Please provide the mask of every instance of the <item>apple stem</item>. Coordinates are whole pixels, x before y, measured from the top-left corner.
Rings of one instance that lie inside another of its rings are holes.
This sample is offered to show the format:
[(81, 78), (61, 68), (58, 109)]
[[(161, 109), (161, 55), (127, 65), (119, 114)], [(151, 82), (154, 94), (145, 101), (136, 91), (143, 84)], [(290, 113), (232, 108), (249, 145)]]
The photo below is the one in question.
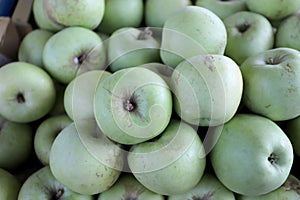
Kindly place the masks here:
[(137, 39), (140, 40), (145, 40), (149, 38), (151, 35), (152, 37), (152, 32), (149, 27), (147, 27), (138, 35)]
[(131, 112), (135, 109), (135, 104), (132, 100), (128, 99), (124, 102), (124, 108), (126, 111)]
[(17, 99), (18, 103), (22, 103), (20, 104), (25, 103), (25, 99), (23, 94), (22, 93), (18, 93), (17, 95)]
[(86, 54), (82, 54), (80, 55), (75, 57), (73, 61), (74, 61), (75, 64), (82, 64), (85, 60), (87, 57), (87, 55)]
[(247, 22), (244, 23), (240, 25), (237, 26), (239, 27), (237, 27), (240, 33), (244, 33), (245, 32), (250, 28), (250, 24)]
[(56, 192), (54, 200), (58, 200), (63, 196), (64, 190), (62, 189), (58, 189), (57, 194)]

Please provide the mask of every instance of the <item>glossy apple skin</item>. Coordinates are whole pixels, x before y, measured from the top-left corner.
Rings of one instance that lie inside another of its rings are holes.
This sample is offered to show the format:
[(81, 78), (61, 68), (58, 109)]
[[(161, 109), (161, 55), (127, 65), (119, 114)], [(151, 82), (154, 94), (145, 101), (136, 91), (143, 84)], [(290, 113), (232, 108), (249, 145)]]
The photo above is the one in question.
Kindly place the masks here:
[(274, 48), (250, 57), (244, 61), (240, 67), (243, 76), (244, 84), (244, 88), (243, 101), (247, 108), (253, 112), (267, 117), (275, 121), (280, 121), (292, 119), (300, 115), (300, 109), (298, 100), (300, 97), (300, 54), (297, 50), (289, 48)]
[(268, 193), (280, 187), (285, 181), (290, 173), (293, 162), (293, 150), (291, 142), (279, 126), (269, 119), (258, 115), (250, 114), (238, 114), (222, 127), (222, 126), (216, 128), (215, 131), (217, 142), (210, 153), (210, 159), (215, 173), (218, 178), (227, 188), (236, 193), (249, 196), (255, 196)]
[(21, 184), (19, 180), (12, 174), (6, 170), (1, 168), (0, 169), (0, 199), (4, 199), (17, 200), (18, 194), (21, 187)]
[(184, 122), (176, 120), (172, 120), (166, 129), (158, 139), (153, 141), (138, 144), (132, 147), (128, 155), (128, 164), (131, 171), (138, 181), (148, 189), (162, 195), (173, 195), (187, 192), (197, 185), (203, 175), (206, 164), (206, 159), (204, 147), (196, 131), (189, 125)]

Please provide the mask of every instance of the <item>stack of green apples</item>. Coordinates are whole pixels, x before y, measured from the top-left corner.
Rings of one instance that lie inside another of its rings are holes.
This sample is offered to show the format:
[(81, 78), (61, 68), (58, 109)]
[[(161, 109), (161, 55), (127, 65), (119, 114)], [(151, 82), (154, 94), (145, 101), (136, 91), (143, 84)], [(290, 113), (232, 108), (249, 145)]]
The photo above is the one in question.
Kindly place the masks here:
[(61, 200), (65, 199), (88, 200), (181, 200), (185, 199), (198, 200), (293, 200), (300, 199), (300, 173), (296, 171), (300, 161), (300, 15), (300, 0), (104, 0), (34, 0), (32, 11), (34, 30), (25, 36), (19, 48), (18, 59), (0, 68), (0, 200)]

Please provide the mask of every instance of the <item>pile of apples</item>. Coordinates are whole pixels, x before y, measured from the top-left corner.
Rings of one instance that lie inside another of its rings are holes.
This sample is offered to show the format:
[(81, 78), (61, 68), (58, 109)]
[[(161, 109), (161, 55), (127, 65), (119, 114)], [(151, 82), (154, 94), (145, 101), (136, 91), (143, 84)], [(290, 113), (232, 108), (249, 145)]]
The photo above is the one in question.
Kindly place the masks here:
[(123, 0), (34, 0), (32, 11), (34, 30), (25, 36), (19, 48), (18, 59), (0, 68), (0, 200), (61, 200), (66, 199), (79, 200), (187, 200), (271, 200), (282, 199), (295, 200), (300, 199), (300, 175), (297, 171), (300, 153), (300, 33), (300, 0)]

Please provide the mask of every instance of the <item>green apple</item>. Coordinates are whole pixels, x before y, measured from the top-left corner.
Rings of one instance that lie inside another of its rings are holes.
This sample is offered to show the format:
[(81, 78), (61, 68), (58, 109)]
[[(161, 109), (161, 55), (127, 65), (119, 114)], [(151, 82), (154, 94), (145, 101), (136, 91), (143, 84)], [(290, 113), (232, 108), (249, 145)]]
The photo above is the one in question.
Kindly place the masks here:
[(139, 67), (143, 67), (148, 69), (156, 73), (161, 77), (162, 77), (167, 84), (170, 85), (171, 77), (174, 70), (175, 69), (167, 65), (161, 63), (155, 62), (150, 62), (145, 64), (139, 65)]
[(294, 49), (288, 48), (275, 48), (273, 49), (264, 51), (245, 60), (240, 67), (243, 76), (244, 84), (244, 88), (243, 101), (246, 107), (251, 111), (267, 117), (275, 121), (280, 121), (292, 119), (300, 115), (300, 109), (298, 100), (300, 97), (300, 52)]
[(115, 71), (126, 68), (133, 67), (143, 64), (151, 62), (156, 62), (160, 61), (160, 43), (156, 39), (152, 37), (152, 32), (150, 28), (141, 29), (129, 27), (125, 27), (117, 30), (112, 34), (108, 40), (108, 53), (109, 69), (114, 72)]
[(167, 19), (173, 14), (186, 6), (188, 6), (192, 5), (192, 1), (190, 0), (163, 0), (165, 1), (157, 0), (146, 0), (145, 3), (145, 15), (144, 13), (145, 22), (146, 26), (153, 27), (163, 27), (164, 24)]
[(211, 200), (215, 199), (215, 200), (219, 199), (226, 200), (235, 200), (235, 198), (234, 193), (225, 187), (217, 178), (214, 174), (208, 173), (206, 172), (201, 179), (197, 185), (189, 191), (185, 193), (174, 195), (169, 196), (167, 200), (181, 200), (185, 199), (198, 200), (196, 199), (203, 200)]
[(285, 122), (285, 132), (289, 138), (291, 142), (293, 145), (294, 153), (298, 156), (300, 156), (300, 116), (297, 117), (292, 119)]
[(161, 195), (153, 192), (144, 187), (140, 182), (138, 182), (132, 174), (123, 172), (115, 184), (109, 189), (99, 194), (97, 200), (118, 200), (122, 199), (131, 200), (135, 199), (136, 200), (140, 199), (145, 200), (164, 200), (164, 197)]
[(21, 183), (19, 181), (14, 175), (9, 172), (5, 170), (0, 168), (0, 199), (7, 200), (17, 200), (19, 191), (21, 187)]
[(96, 120), (100, 128), (107, 137), (116, 142), (123, 144), (134, 144), (146, 141), (155, 137), (162, 133), (168, 124), (170, 120), (172, 112), (172, 95), (168, 86), (160, 76), (148, 69), (139, 67), (133, 67), (116, 71), (110, 76), (105, 79), (97, 86), (94, 99), (94, 111)]
[(229, 56), (234, 60), (240, 65), (244, 60), (250, 56), (254, 55), (266, 50), (273, 48), (274, 44), (274, 33), (273, 28), (270, 22), (263, 15), (252, 12), (246, 11), (241, 11), (231, 15), (227, 17), (223, 20), (227, 31), (227, 45), (225, 51), (225, 55)]
[(56, 92), (56, 97), (54, 105), (50, 111), (48, 112), (48, 116), (53, 116), (57, 115), (66, 114), (66, 112), (64, 106), (64, 95), (66, 87), (66, 85), (57, 81), (54, 81)]
[(125, 27), (138, 27), (141, 25), (143, 18), (144, 8), (144, 4), (143, 0), (105, 0), (105, 10), (103, 18), (100, 24), (97, 28), (97, 30), (107, 34), (111, 34), (112, 33), (118, 29)]
[(215, 129), (215, 134), (220, 134), (217, 141), (210, 154), (211, 163), (215, 173), (219, 180), (230, 190), (238, 194), (249, 196), (254, 196), (266, 194), (280, 187), (285, 181), (290, 173), (293, 162), (293, 148), (289, 139), (280, 127), (276, 123), (265, 117), (252, 114), (237, 114), (225, 125)]
[(53, 80), (46, 71), (37, 66), (33, 65), (29, 63), (18, 61), (16, 61), (5, 65), (0, 68), (0, 115), (12, 121), (24, 123), (31, 122), (39, 119), (44, 116), (50, 111), (54, 104), (56, 97), (56, 92)]
[(296, 200), (300, 198), (300, 183), (299, 179), (294, 176), (295, 175), (290, 174), (284, 184), (282, 185), (278, 188), (271, 192), (264, 195), (256, 196), (247, 196), (239, 195), (237, 196), (237, 200), (284, 200)]
[(23, 39), (19, 47), (18, 54), (18, 60), (20, 61), (27, 62), (33, 64), (37, 66), (43, 67), (42, 55), (43, 49), (45, 45), (48, 40), (54, 33), (43, 29), (35, 29), (27, 34)]
[(171, 81), (171, 88), (174, 94), (174, 110), (183, 120), (193, 125), (206, 126), (216, 126), (227, 122), (233, 117), (237, 110), (242, 99), (243, 85), (243, 80), (241, 72), (238, 65), (230, 58), (223, 55), (199, 55), (188, 58), (177, 66), (172, 74)]
[(162, 32), (162, 37), (160, 55), (163, 63), (172, 67), (177, 66), (180, 62), (189, 57), (195, 56), (201, 54), (224, 54), (225, 49), (227, 42), (227, 35), (225, 26), (221, 19), (215, 14), (211, 11), (205, 8), (197, 6), (187, 6), (169, 17), (164, 24)]
[(168, 126), (162, 134), (157, 140), (142, 143), (132, 146), (128, 155), (128, 164), (131, 171), (138, 181), (148, 189), (156, 193), (166, 195), (173, 195), (187, 192), (196, 186), (203, 174), (206, 164), (206, 159), (204, 147), (200, 138), (194, 128), (184, 122), (175, 119), (170, 122)]
[(300, 35), (300, 25), (299, 27), (300, 19), (300, 13), (299, 13), (292, 15), (281, 21), (277, 29), (275, 40), (275, 46), (278, 47), (286, 47), (293, 48), (297, 50), (300, 50), (300, 45), (299, 41)]
[(80, 120), (77, 120), (65, 127), (55, 139), (50, 150), (49, 165), (52, 173), (57, 180), (72, 190), (81, 194), (92, 195), (100, 193), (106, 190), (112, 186), (118, 178), (121, 172), (123, 165), (123, 153), (120, 148), (105, 137), (99, 129), (94, 119), (84, 119)]
[(75, 192), (71, 190), (56, 179), (51, 172), (49, 166), (44, 166), (29, 176), (25, 181), (21, 187), (20, 191), (18, 195), (18, 200), (30, 200), (34, 199), (43, 200), (47, 200), (51, 199), (56, 200), (93, 200), (93, 197), (90, 195), (83, 195)]
[(269, 19), (282, 19), (294, 13), (298, 10), (300, 9), (300, 0), (267, 0), (261, 1), (263, 0), (246, 0), (246, 4), (248, 9), (253, 12), (259, 13), (265, 16)]
[(60, 82), (67, 84), (78, 75), (87, 71), (93, 70), (102, 69), (106, 67), (106, 55), (105, 48), (103, 44), (102, 40), (98, 34), (93, 31), (86, 28), (80, 27), (68, 27), (58, 32), (48, 39), (43, 50), (43, 63), (45, 68), (49, 73), (53, 77)]
[(94, 106), (93, 108), (94, 95), (96, 88), (100, 81), (102, 81), (111, 74), (110, 72), (101, 70), (93, 70), (82, 74), (74, 78), (67, 86), (64, 95), (64, 104), (65, 110), (68, 116), (72, 119), (83, 119), (94, 118)]
[(64, 115), (60, 115), (49, 117), (43, 120), (38, 126), (35, 133), (34, 140), (34, 148), (36, 155), (40, 162), (44, 165), (48, 165), (49, 163), (49, 156), (51, 147), (55, 139), (60, 132), (68, 125), (72, 123), (72, 121), (67, 115), (63, 114)]
[(200, 6), (208, 9), (212, 11), (222, 19), (223, 19), (237, 12), (247, 10), (246, 1), (247, 0), (196, 0), (195, 3), (196, 6)]

